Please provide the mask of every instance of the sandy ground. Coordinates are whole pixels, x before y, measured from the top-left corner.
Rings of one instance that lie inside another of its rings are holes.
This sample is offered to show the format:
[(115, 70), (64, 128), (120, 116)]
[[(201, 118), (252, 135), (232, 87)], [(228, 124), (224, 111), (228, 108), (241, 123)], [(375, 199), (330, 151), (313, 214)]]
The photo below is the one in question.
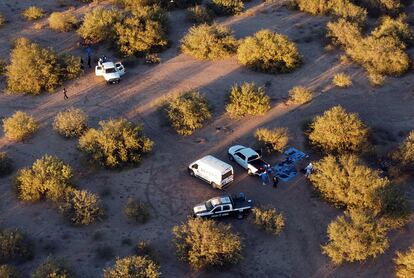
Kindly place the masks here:
[[(229, 193), (245, 192), (248, 197), (261, 204), (270, 204), (286, 216), (286, 229), (277, 237), (265, 234), (246, 220), (224, 219), (245, 239), (244, 260), (241, 264), (216, 271), (194, 272), (184, 263), (177, 261), (171, 241), (171, 228), (185, 220), (193, 205), (220, 193), (200, 181), (190, 178), (185, 171), (188, 164), (206, 154), (212, 154), (226, 161), (226, 149), (234, 143), (253, 145), (253, 131), (259, 127), (288, 127), (291, 134), (290, 145), (304, 150), (303, 124), (316, 115), (338, 103), (350, 111), (359, 113), (361, 118), (371, 127), (376, 129), (380, 140), (379, 149), (390, 149), (403, 139), (405, 134), (414, 128), (414, 75), (412, 71), (400, 78), (389, 78), (381, 89), (371, 87), (360, 67), (355, 65), (341, 65), (339, 61), (340, 51), (325, 52), (322, 42), (325, 19), (287, 10), (279, 4), (267, 5), (255, 1), (248, 4), (251, 9), (245, 15), (219, 19), (222, 23), (231, 27), (239, 39), (264, 27), (287, 35), (296, 42), (305, 59), (302, 67), (293, 73), (284, 75), (271, 75), (256, 73), (239, 66), (234, 58), (213, 62), (200, 62), (179, 53), (177, 43), (190, 26), (183, 11), (170, 12), (172, 47), (161, 54), (162, 63), (155, 66), (140, 64), (127, 68), (127, 75), (119, 85), (108, 86), (89, 69), (80, 79), (66, 84), (70, 100), (64, 101), (62, 92), (33, 97), (0, 94), (0, 117), (10, 116), (17, 109), (34, 115), (41, 125), (39, 132), (24, 144), (7, 141), (0, 130), (0, 150), (8, 152), (18, 168), (28, 166), (46, 153), (58, 156), (74, 168), (76, 185), (100, 194), (107, 209), (107, 218), (101, 223), (87, 227), (70, 227), (49, 203), (25, 204), (17, 201), (11, 187), (13, 175), (0, 180), (0, 226), (5, 227), (18, 227), (26, 231), (35, 243), (35, 259), (18, 266), (27, 275), (49, 255), (63, 257), (75, 267), (81, 277), (101, 277), (103, 267), (112, 266), (115, 258), (132, 254), (133, 246), (122, 244), (122, 239), (130, 239), (134, 244), (140, 240), (151, 240), (165, 277), (391, 277), (393, 272), (393, 258), (396, 250), (404, 250), (413, 243), (414, 219), (402, 230), (390, 234), (390, 247), (383, 255), (363, 263), (347, 264), (336, 268), (321, 252), (320, 245), (326, 241), (326, 229), (329, 222), (342, 212), (317, 199), (302, 175), (298, 175), (292, 182), (281, 184), (277, 190), (261, 185), (257, 179), (248, 176), (235, 164), (236, 182), (228, 189)], [(56, 113), (71, 106), (80, 107), (90, 115), (90, 126), (95, 127), (100, 120), (119, 117), (142, 122), (146, 132), (156, 143), (154, 151), (139, 167), (122, 171), (113, 171), (88, 167), (77, 148), (77, 140), (64, 140), (52, 130), (51, 123)], [(199, 88), (214, 105), (214, 118), (210, 123), (190, 137), (180, 137), (163, 122), (157, 111), (157, 104), (168, 95), (190, 88)], [(26, 36), (45, 46), (52, 46), (59, 51), (67, 51), (80, 55), (86, 54), (75, 45), (78, 39), (76, 33), (60, 34), (45, 28), (36, 31), (34, 24), (22, 21), (19, 15), (21, 9), (34, 1), (4, 1), (0, 2), (0, 9), (11, 22), (0, 30), (0, 57), (7, 58), (12, 39), (19, 36)], [(267, 91), (272, 100), (272, 109), (264, 116), (232, 121), (223, 113), (226, 95), (232, 84), (251, 80), (260, 85), (269, 84)], [(122, 209), (128, 197), (136, 197), (151, 205), (152, 219), (142, 226), (129, 223), (123, 214)], [(289, 89), (297, 85), (310, 86), (317, 95), (311, 103), (301, 106), (289, 106), (284, 103)], [(343, 90), (330, 86), (332, 75), (342, 70), (352, 75), (354, 84), (351, 88)], [(96, 259), (96, 248), (108, 246), (114, 249), (112, 258), (107, 260)], [(47, 11), (62, 10), (54, 1), (41, 1)], [(405, 187), (412, 206), (414, 206), (414, 191), (411, 180)], [(74, 12), (80, 15), (91, 8), (93, 5), (76, 5)], [(102, 45), (94, 50), (95, 55), (111, 53)], [(274, 163), (282, 157), (272, 156), (267, 159)], [(41, 25), (46, 26), (45, 20), (39, 20)]]

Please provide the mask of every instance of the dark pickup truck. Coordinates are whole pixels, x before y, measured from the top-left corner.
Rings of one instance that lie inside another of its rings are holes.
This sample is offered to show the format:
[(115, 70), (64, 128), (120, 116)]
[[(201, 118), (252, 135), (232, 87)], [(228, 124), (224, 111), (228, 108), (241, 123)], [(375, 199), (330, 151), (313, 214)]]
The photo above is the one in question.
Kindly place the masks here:
[(245, 198), (243, 194), (239, 194), (241, 195), (237, 197), (231, 197), (227, 195), (212, 198), (205, 202), (194, 206), (193, 211), (195, 217), (212, 218), (217, 217), (221, 217), (231, 215), (235, 215), (239, 218), (243, 218), (245, 214), (252, 209), (253, 205), (252, 201)]

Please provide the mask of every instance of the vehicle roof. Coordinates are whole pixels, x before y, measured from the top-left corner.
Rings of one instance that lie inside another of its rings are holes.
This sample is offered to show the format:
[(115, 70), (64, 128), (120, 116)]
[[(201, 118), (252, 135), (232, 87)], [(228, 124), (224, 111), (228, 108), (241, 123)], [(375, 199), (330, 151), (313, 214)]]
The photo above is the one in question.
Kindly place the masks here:
[(234, 152), (239, 152), (241, 153), (248, 158), (249, 157), (254, 156), (252, 155), (257, 155), (259, 154), (255, 151), (253, 149), (241, 146), (239, 147), (242, 147)]
[(102, 64), (103, 68), (105, 69), (110, 68), (114, 68), (115, 66), (116, 65), (112, 62), (105, 62), (103, 63)]
[(231, 200), (229, 196), (218, 196), (220, 197), (215, 197), (210, 199), (211, 204), (214, 206), (225, 204), (230, 204), (231, 202)]
[(196, 161), (196, 163), (205, 165), (211, 168), (212, 168), (216, 169), (222, 173), (226, 172), (227, 171), (232, 168), (232, 166), (218, 159), (211, 155), (208, 155)]

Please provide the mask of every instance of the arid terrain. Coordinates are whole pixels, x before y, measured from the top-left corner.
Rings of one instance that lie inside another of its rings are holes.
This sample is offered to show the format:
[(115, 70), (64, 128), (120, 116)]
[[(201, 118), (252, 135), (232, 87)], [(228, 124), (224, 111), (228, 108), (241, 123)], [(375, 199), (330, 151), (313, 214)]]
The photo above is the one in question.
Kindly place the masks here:
[[(169, 11), (171, 47), (160, 53), (161, 64), (149, 65), (142, 62), (125, 62), (127, 73), (120, 84), (108, 85), (88, 67), (80, 78), (66, 83), (69, 99), (65, 101), (59, 88), (55, 94), (43, 93), (37, 97), (0, 93), (0, 118), (8, 117), (16, 110), (22, 110), (34, 116), (40, 123), (39, 133), (22, 143), (15, 143), (6, 139), (0, 130), (0, 151), (7, 151), (15, 163), (15, 169), (28, 166), (45, 154), (55, 155), (71, 165), (75, 173), (74, 184), (100, 194), (107, 212), (102, 222), (85, 227), (73, 227), (47, 202), (32, 204), (19, 202), (12, 187), (14, 174), (0, 179), (0, 226), (6, 228), (22, 228), (35, 243), (35, 258), (17, 267), (27, 275), (48, 256), (65, 258), (76, 270), (81, 277), (101, 277), (104, 268), (113, 265), (115, 258), (132, 254), (135, 243), (141, 240), (151, 240), (164, 277), (393, 277), (394, 269), (393, 259), (397, 250), (405, 250), (414, 243), (414, 214), (406, 227), (390, 234), (390, 247), (385, 253), (363, 263), (347, 263), (336, 267), (321, 251), (320, 245), (327, 241), (326, 227), (342, 211), (320, 200), (314, 193), (311, 185), (300, 172), (291, 182), (281, 182), (279, 187), (262, 186), (258, 178), (251, 177), (238, 165), (234, 164), (236, 179), (227, 191), (232, 194), (243, 192), (256, 203), (272, 205), (286, 217), (286, 227), (279, 237), (272, 236), (255, 227), (248, 219), (240, 220), (229, 218), (220, 221), (232, 224), (233, 229), (241, 235), (244, 243), (243, 260), (240, 264), (218, 270), (194, 271), (186, 264), (177, 260), (171, 238), (172, 227), (186, 220), (191, 211), (192, 206), (220, 193), (201, 181), (190, 177), (186, 171), (189, 163), (209, 153), (227, 162), (227, 148), (235, 144), (254, 145), (253, 131), (259, 127), (287, 127), (291, 135), (289, 145), (309, 153), (312, 159), (319, 159), (320, 155), (307, 148), (302, 126), (315, 116), (335, 105), (340, 104), (349, 111), (358, 113), (360, 117), (375, 133), (378, 150), (384, 152), (394, 148), (414, 126), (414, 70), (398, 78), (387, 78), (383, 87), (371, 87), (361, 66), (351, 63), (341, 64), (339, 58), (342, 53), (339, 49), (328, 51), (324, 48), (325, 17), (312, 17), (304, 13), (287, 9), (280, 0), (270, 5), (256, 0), (247, 3), (247, 11), (237, 16), (219, 18), (217, 22), (231, 27), (237, 38), (242, 38), (264, 28), (288, 35), (297, 45), (303, 57), (303, 66), (289, 74), (267, 74), (254, 72), (239, 65), (234, 57), (218, 61), (198, 61), (179, 52), (179, 41), (191, 26), (182, 10)], [(60, 111), (71, 106), (82, 108), (89, 116), (89, 126), (96, 127), (101, 120), (120, 117), (143, 123), (145, 133), (156, 143), (152, 152), (138, 167), (121, 170), (110, 170), (92, 166), (86, 162), (77, 146), (77, 139), (62, 139), (52, 128), (53, 117)], [(36, 1), (0, 0), (0, 10), (10, 21), (0, 31), (0, 58), (7, 59), (14, 39), (23, 35), (44, 46), (86, 57), (86, 51), (78, 46), (79, 36), (75, 33), (57, 33), (47, 28), (35, 29), (34, 23), (21, 20), (20, 11), (34, 2), (48, 11), (63, 10), (54, 0)], [(159, 103), (168, 96), (190, 88), (199, 88), (213, 105), (213, 118), (207, 125), (188, 137), (181, 136), (165, 123), (159, 112)], [(246, 81), (266, 86), (266, 92), (271, 98), (271, 110), (263, 116), (231, 120), (223, 111), (230, 86)], [(122, 211), (128, 197), (136, 197), (150, 205), (151, 217), (147, 223), (140, 225), (129, 222)], [(286, 104), (288, 90), (297, 85), (309, 86), (316, 94), (310, 103), (298, 106)], [(346, 89), (334, 88), (330, 82), (336, 72), (346, 72), (352, 76), (353, 85)], [(405, 187), (411, 208), (414, 208), (414, 193), (413, 180), (404, 179)], [(102, 44), (93, 48), (94, 59), (104, 54), (114, 57), (109, 46)], [(109, 259), (96, 258), (96, 248), (112, 247), (113, 253)], [(79, 16), (99, 4), (82, 4), (78, 1), (73, 12)], [(282, 155), (273, 155), (265, 158), (273, 163), (283, 159)], [(410, 5), (408, 17), (414, 18), (414, 5)], [(3, 77), (0, 88), (5, 89), (5, 81)], [(412, 47), (409, 52), (413, 58), (414, 52)], [(46, 18), (35, 23), (47, 22)]]

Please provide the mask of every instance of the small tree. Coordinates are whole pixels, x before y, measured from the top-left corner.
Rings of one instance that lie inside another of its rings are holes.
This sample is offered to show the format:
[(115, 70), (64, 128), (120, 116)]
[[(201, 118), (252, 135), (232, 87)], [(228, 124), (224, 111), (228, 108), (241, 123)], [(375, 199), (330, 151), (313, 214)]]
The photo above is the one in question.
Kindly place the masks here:
[(404, 14), (401, 14), (398, 18), (394, 18), (387, 16), (381, 17), (381, 23), (372, 31), (371, 35), (376, 38), (387, 37), (392, 37), (395, 39), (397, 39), (406, 44), (411, 44), (413, 41), (413, 34), (410, 28), (410, 25), (406, 22), (408, 17)]
[(55, 130), (60, 134), (65, 137), (70, 138), (79, 136), (83, 134), (87, 127), (87, 116), (83, 110), (76, 108), (72, 107), (64, 111), (58, 113), (54, 119), (53, 126), (54, 130)]
[(198, 5), (194, 6), (187, 9), (187, 18), (192, 22), (197, 24), (208, 23), (208, 24), (212, 22), (214, 18), (214, 12), (209, 8), (204, 6)]
[(219, 266), (238, 263), (242, 258), (241, 252), (242, 248), (241, 240), (239, 236), (231, 232), (231, 226), (213, 221), (215, 220), (205, 220), (198, 218), (190, 219), (184, 224), (173, 228), (174, 243), (176, 247), (179, 260), (187, 261), (190, 265), (196, 269), (201, 269), (210, 266)]
[(335, 221), (331, 222), (328, 227), (328, 232), (329, 242), (322, 247), (324, 254), (328, 255), (335, 264), (339, 264), (346, 262), (363, 261), (370, 257), (374, 257), (385, 252), (389, 245), (386, 235), (387, 233), (387, 229), (373, 219), (373, 217), (366, 213), (358, 211), (351, 211), (346, 213), (346, 216), (338, 216)]
[(304, 104), (311, 101), (313, 97), (313, 95), (312, 91), (302, 86), (294, 86), (289, 92), (289, 101), (294, 104)]
[(287, 145), (289, 140), (289, 135), (288, 130), (289, 129), (280, 127), (278, 128), (272, 129), (272, 130), (264, 128), (260, 128), (256, 130), (255, 135), (256, 140), (259, 142), (260, 146), (265, 148), (268, 152), (268, 153), (275, 152), (282, 152)]
[(201, 128), (206, 120), (210, 119), (212, 115), (210, 109), (207, 99), (197, 91), (193, 90), (185, 92), (179, 96), (171, 98), (167, 103), (165, 107), (165, 112), (167, 117), (171, 124), (178, 134), (187, 136), (192, 134), (196, 129)]
[(396, 254), (396, 258), (394, 259), (396, 267), (396, 273), (395, 273), (397, 278), (406, 278), (413, 277), (414, 275), (414, 247), (411, 247), (409, 250), (404, 253), (398, 252)]
[(182, 52), (200, 60), (213, 60), (222, 59), (230, 56), (236, 52), (237, 46), (237, 41), (234, 37), (232, 31), (228, 28), (215, 24), (211, 25), (205, 24), (191, 27), (189, 31), (181, 41), (181, 48)]
[(92, 224), (100, 220), (104, 213), (102, 206), (98, 197), (94, 194), (86, 190), (78, 190), (73, 188), (66, 190), (64, 200), (60, 206), (60, 211), (64, 214), (70, 219), (73, 224), (78, 225), (87, 225)]
[(324, 112), (324, 114), (316, 117), (310, 126), (309, 140), (314, 145), (321, 148), (327, 152), (339, 152), (339, 153), (348, 151), (355, 152), (361, 151), (368, 143), (368, 129), (365, 124), (361, 121), (356, 113), (348, 113), (345, 109), (340, 106), (336, 106)]
[(16, 229), (17, 230), (0, 230), (0, 264), (9, 262), (13, 260), (19, 260), (23, 261), (26, 260), (31, 259), (32, 255), (32, 246), (25, 235), (21, 231)]
[(133, 220), (138, 223), (143, 223), (147, 222), (148, 218), (149, 218), (150, 214), (148, 207), (142, 202), (138, 200), (133, 199), (129, 198), (131, 199), (128, 199), (127, 203), (124, 208), (124, 214), (129, 218)]
[(16, 269), (16, 268), (10, 265), (0, 265), (0, 277), (5, 278), (21, 278), (21, 276), (17, 270)]
[(54, 277), (59, 278), (72, 278), (76, 277), (72, 270), (70, 269), (62, 259), (56, 259), (48, 258), (48, 259), (39, 265), (32, 275), (32, 278), (50, 278)]
[(239, 0), (212, 0), (211, 4), (209, 4), (209, 7), (218, 15), (223, 15), (221, 16), (229, 15), (233, 15), (240, 14), (244, 9), (244, 5), (243, 1)]
[(49, 16), (48, 20), (50, 28), (56, 31), (61, 32), (67, 32), (72, 30), (78, 23), (76, 16), (69, 11), (70, 12), (54, 12)]
[(413, 167), (414, 165), (414, 130), (409, 133), (409, 134), (406, 139), (402, 142), (396, 151), (392, 154), (392, 158), (397, 161), (404, 167)]
[(364, 165), (356, 155), (344, 155), (337, 157), (332, 155), (328, 155), (314, 165), (315, 171), (310, 177), (311, 181), (325, 199), (339, 206), (345, 206), (349, 208), (361, 208), (370, 209), (379, 212), (382, 208), (378, 206), (378, 190), (389, 185), (388, 179), (380, 177), (380, 173)]
[(38, 19), (44, 17), (45, 14), (43, 9), (40, 8), (35, 6), (30, 6), (22, 12), (22, 16), (27, 20), (30, 21)]
[(334, 75), (332, 82), (334, 85), (340, 88), (346, 88), (352, 85), (352, 81), (351, 77), (347, 74), (343, 73), (338, 73)]
[(21, 111), (16, 111), (11, 117), (3, 119), (3, 128), (6, 138), (15, 141), (21, 141), (29, 137), (35, 133), (38, 129), (38, 125), (36, 121), (35, 121), (33, 117)]
[(30, 168), (24, 168), (18, 171), (16, 178), (16, 183), (19, 199), (26, 201), (39, 201), (42, 197), (54, 201), (60, 200), (63, 196), (67, 188), (71, 186), (72, 171), (71, 167), (56, 157), (48, 155), (44, 155), (41, 159), (36, 160)]
[(160, 270), (160, 266), (146, 256), (130, 256), (121, 259), (117, 259), (114, 267), (110, 268), (106, 268), (104, 271), (104, 278), (120, 278), (118, 277), (127, 278), (136, 278), (134, 277), (143, 278), (157, 278), (161, 276)]
[(254, 223), (264, 229), (266, 232), (271, 233), (277, 235), (281, 233), (285, 225), (284, 218), (282, 214), (281, 213), (277, 213), (275, 209), (273, 208), (262, 208), (256, 207), (252, 209), (254, 219)]
[(8, 156), (6, 152), (0, 152), (0, 177), (3, 177), (9, 174), (13, 171), (13, 163), (12, 161)]
[(290, 72), (297, 68), (301, 63), (302, 58), (295, 44), (289, 40), (287, 36), (281, 35), (265, 29), (259, 31), (252, 36), (245, 38), (241, 43), (237, 51), (237, 55), (239, 63), (256, 71), (271, 73)]
[(226, 106), (226, 111), (231, 118), (240, 118), (245, 116), (254, 115), (262, 115), (266, 113), (270, 108), (270, 99), (265, 93), (264, 87), (259, 87), (252, 83), (244, 83), (240, 86), (236, 84), (232, 87), (230, 94), (228, 103)]
[(127, 164), (136, 164), (140, 162), (143, 155), (148, 153), (152, 150), (153, 143), (150, 139), (143, 135), (143, 127), (139, 124), (134, 124), (124, 119), (115, 119), (117, 120), (101, 121), (99, 124), (101, 129), (90, 129), (83, 134), (79, 140), (79, 148), (89, 156), (94, 161), (106, 167), (112, 168), (124, 166)]

